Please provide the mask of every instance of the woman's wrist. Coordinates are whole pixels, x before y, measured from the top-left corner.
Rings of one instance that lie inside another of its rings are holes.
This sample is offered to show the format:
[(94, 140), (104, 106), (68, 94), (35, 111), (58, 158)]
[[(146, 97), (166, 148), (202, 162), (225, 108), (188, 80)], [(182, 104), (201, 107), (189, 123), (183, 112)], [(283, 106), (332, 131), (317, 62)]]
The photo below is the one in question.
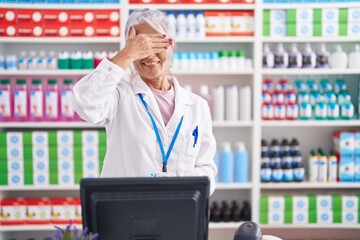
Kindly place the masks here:
[(112, 62), (117, 65), (121, 67), (122, 69), (126, 70), (131, 64), (134, 61), (130, 53), (129, 53), (124, 49), (120, 51), (111, 59), (111, 63)]

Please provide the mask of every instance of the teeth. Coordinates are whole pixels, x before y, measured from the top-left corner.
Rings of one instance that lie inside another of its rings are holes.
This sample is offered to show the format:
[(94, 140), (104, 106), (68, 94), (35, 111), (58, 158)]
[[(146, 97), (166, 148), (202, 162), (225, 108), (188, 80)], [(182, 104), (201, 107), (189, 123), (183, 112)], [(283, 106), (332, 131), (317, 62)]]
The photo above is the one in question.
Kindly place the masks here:
[(148, 66), (149, 66), (157, 64), (157, 62), (151, 62), (147, 63), (143, 63)]

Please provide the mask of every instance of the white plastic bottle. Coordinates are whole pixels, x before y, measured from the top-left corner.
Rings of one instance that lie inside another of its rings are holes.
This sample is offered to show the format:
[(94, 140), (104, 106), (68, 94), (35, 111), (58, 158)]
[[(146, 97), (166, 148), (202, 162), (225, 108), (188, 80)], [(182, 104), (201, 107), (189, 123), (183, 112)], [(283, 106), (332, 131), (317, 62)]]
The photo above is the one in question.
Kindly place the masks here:
[(169, 27), (170, 31), (174, 38), (175, 36), (176, 38), (176, 21), (177, 23), (176, 18), (174, 12), (175, 11), (168, 11), (168, 13), (167, 18), (169, 23)]
[(246, 65), (246, 61), (244, 51), (240, 50), (238, 50), (236, 54), (237, 58), (237, 69), (240, 71), (247, 69)]
[(181, 69), (180, 58), (180, 53), (178, 52), (174, 52), (172, 56), (172, 61), (171, 70), (174, 71), (179, 71), (183, 69)]
[(360, 45), (358, 44), (356, 44), (354, 50), (355, 51), (352, 51), (349, 55), (349, 68), (354, 69), (360, 69)]
[(196, 15), (196, 37), (199, 38), (205, 38), (206, 36), (206, 19), (203, 11), (198, 11)]
[(214, 121), (224, 121), (225, 117), (225, 93), (224, 86), (222, 85), (216, 85), (218, 86), (214, 86), (212, 91), (213, 99), (213, 107), (214, 111), (213, 118)]
[(316, 66), (316, 55), (311, 48), (310, 44), (308, 42), (305, 46), (304, 52), (303, 55), (303, 68), (315, 68)]
[(273, 68), (274, 66), (274, 55), (270, 48), (271, 47), (267, 44), (264, 44), (263, 51), (263, 68)]
[(6, 55), (6, 66), (7, 70), (17, 70), (17, 56), (14, 54), (9, 54), (11, 55)]
[(189, 69), (193, 71), (196, 71), (198, 69), (197, 66), (197, 55), (193, 52), (189, 52), (188, 57), (189, 55)]
[(316, 67), (319, 68), (328, 68), (330, 67), (329, 63), (330, 57), (330, 53), (328, 52), (324, 43), (321, 43), (319, 52), (317, 52), (316, 59)]
[(49, 55), (47, 59), (47, 68), (50, 69), (57, 69), (57, 60), (56, 55), (54, 51), (50, 51)]
[(206, 100), (209, 106), (211, 114), (212, 117), (213, 115), (213, 101), (212, 97), (209, 92), (209, 88), (208, 85), (202, 85), (200, 86), (199, 95), (202, 97)]
[(347, 66), (347, 59), (348, 61), (347, 55), (342, 49), (341, 45), (337, 44), (335, 50), (331, 55), (330, 60), (330, 64), (332, 68), (341, 69), (345, 69)]
[(277, 46), (277, 50), (274, 55), (274, 58), (275, 68), (286, 68), (288, 67), (288, 63), (289, 57), (287, 52), (286, 52), (284, 47), (282, 43), (279, 43)]
[(237, 121), (238, 119), (238, 87), (235, 85), (228, 85), (230, 86), (226, 86), (225, 95), (226, 93), (225, 107), (226, 105), (225, 117), (226, 115), (226, 121)]
[(47, 69), (47, 60), (45, 51), (40, 51), (39, 54), (39, 56), (37, 60), (37, 68), (42, 70)]
[(30, 55), (28, 59), (28, 69), (37, 69), (37, 61), (38, 63), (37, 59), (38, 59), (36, 56), (36, 52), (34, 51), (30, 51)]
[(185, 38), (187, 34), (187, 23), (184, 11), (179, 11), (177, 17), (176, 16), (177, 26), (177, 37), (180, 38)]
[(189, 11), (186, 17), (187, 27), (187, 37), (190, 38), (195, 38), (196, 34), (196, 19), (193, 11)]
[(302, 66), (302, 55), (299, 51), (296, 44), (294, 42), (291, 46), (291, 49), (289, 53), (289, 68), (301, 68)]
[(244, 85), (240, 87), (239, 92), (239, 120), (242, 121), (250, 121), (251, 119), (251, 89), (249, 85)]
[(28, 66), (27, 53), (26, 51), (21, 51), (20, 53), (20, 57), (18, 59), (18, 69), (23, 70), (27, 69), (28, 67)]
[(189, 54), (186, 52), (181, 52), (179, 56), (180, 56), (180, 67), (181, 71), (186, 71), (190, 68), (189, 64), (190, 66)]

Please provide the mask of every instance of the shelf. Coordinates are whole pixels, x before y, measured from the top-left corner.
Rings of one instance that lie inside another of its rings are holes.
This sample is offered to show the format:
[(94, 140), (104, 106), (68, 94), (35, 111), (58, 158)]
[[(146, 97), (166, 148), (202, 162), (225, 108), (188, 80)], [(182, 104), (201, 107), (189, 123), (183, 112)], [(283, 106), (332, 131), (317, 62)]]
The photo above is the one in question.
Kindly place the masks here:
[(309, 8), (313, 9), (332, 8), (344, 8), (359, 7), (359, 3), (353, 2), (343, 2), (333, 3), (335, 2), (321, 3), (317, 2), (311, 3), (284, 3), (280, 2), (278, 3), (267, 3), (262, 5), (263, 10), (264, 9), (292, 9)]
[(265, 225), (261, 225), (261, 229), (306, 229), (360, 229), (360, 225), (358, 224), (352, 224), (354, 225), (348, 224), (315, 224), (299, 225), (287, 224), (271, 225), (263, 224)]
[(230, 122), (224, 121), (220, 122), (218, 121), (214, 121), (213, 123), (213, 127), (251, 127), (253, 126), (253, 122), (251, 121), (240, 121), (232, 122), (228, 121)]
[[(0, 232), (28, 232), (33, 231), (31, 232), (42, 231), (54, 231), (55, 233), (55, 225), (59, 227), (64, 228), (67, 226), (65, 225), (53, 224), (50, 224), (46, 225), (27, 225), (9, 226), (1, 226), (0, 228)], [(78, 229), (82, 229), (82, 225), (75, 225)]]
[(252, 10), (256, 9), (254, 4), (130, 4), (128, 9), (133, 9), (154, 8), (164, 10), (183, 10), (181, 11), (188, 10), (235, 10), (233, 9), (240, 10)]
[(68, 121), (70, 122), (1, 122), (0, 125), (0, 129), (3, 128), (105, 128), (102, 126), (98, 126), (85, 122), (74, 122)]
[(263, 43), (267, 43), (265, 42), (272, 43), (305, 43), (312, 42), (317, 43), (344, 42), (359, 42), (359, 37), (340, 36), (336, 37), (289, 37), (283, 36), (285, 37), (263, 37)]
[(72, 186), (0, 186), (0, 191), (6, 192), (23, 191), (79, 191), (79, 186), (74, 185)]
[(57, 75), (66, 76), (81, 75), (85, 75), (94, 69), (84, 70), (62, 70), (58, 69), (50, 70), (42, 70), (36, 69), (38, 70), (0, 70), (0, 75), (13, 76), (27, 76), (31, 75), (44, 76), (59, 76)]
[(109, 9), (120, 10), (120, 4), (112, 4), (100, 3), (96, 4), (92, 3), (84, 4), (42, 4), (35, 3), (37, 4), (16, 3), (1, 3), (1, 8), (20, 9), (37, 9), (41, 10), (48, 9), (60, 9), (58, 10), (65, 9), (63, 10), (78, 9), (83, 10), (92, 9), (96, 10), (97, 9)]
[(351, 74), (356, 75), (360, 75), (360, 69), (304, 69), (288, 69), (280, 68), (278, 69), (263, 69), (262, 71), (263, 75), (349, 75)]
[(250, 189), (252, 188), (252, 184), (250, 183), (216, 183), (216, 190), (237, 190), (246, 189)]
[(254, 74), (254, 70), (250, 69), (251, 70), (237, 71), (218, 71), (204, 70), (203, 72), (201, 71), (191, 71), (193, 70), (185, 71), (175, 71), (177, 70), (171, 71), (172, 74), (177, 75), (215, 75), (250, 75)]
[(242, 222), (230, 222), (226, 223), (224, 222), (216, 223), (210, 222), (209, 225), (209, 229), (234, 229), (234, 230), (238, 228), (241, 223)]
[(120, 43), (120, 37), (0, 37), (0, 43), (60, 43), (67, 43), (71, 44), (76, 43), (97, 43), (101, 44), (106, 43)]
[(344, 126), (348, 127), (353, 126), (360, 126), (360, 120), (293, 120), (295, 121), (287, 120), (273, 120), (275, 121), (269, 120), (262, 120), (261, 126), (266, 127), (339, 127)]
[(254, 41), (254, 37), (246, 37), (248, 36), (240, 37), (236, 37), (228, 36), (226, 37), (216, 37), (196, 38), (176, 38), (175, 36), (175, 43), (253, 43)]
[(261, 189), (311, 189), (360, 189), (360, 182), (354, 183), (342, 183), (338, 182), (340, 183), (261, 183)]

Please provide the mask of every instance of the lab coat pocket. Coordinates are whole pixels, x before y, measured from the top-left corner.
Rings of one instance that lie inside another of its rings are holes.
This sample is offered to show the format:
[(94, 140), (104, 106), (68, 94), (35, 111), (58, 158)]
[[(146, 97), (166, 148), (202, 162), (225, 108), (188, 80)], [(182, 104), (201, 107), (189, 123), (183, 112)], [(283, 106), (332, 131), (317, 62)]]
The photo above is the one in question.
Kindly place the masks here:
[(184, 153), (179, 161), (178, 168), (184, 172), (192, 172), (195, 166), (197, 155), (198, 157), (199, 150), (200, 148), (198, 143), (194, 145), (194, 137), (192, 136), (188, 136), (186, 139), (184, 146)]

